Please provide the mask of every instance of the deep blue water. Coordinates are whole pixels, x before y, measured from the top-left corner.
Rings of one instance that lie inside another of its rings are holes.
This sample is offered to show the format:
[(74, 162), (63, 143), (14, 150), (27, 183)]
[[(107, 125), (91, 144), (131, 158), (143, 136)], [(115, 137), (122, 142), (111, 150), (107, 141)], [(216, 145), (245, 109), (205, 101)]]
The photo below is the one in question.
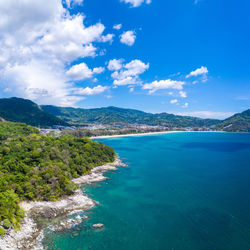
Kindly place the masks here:
[[(240, 250), (250, 249), (250, 134), (228, 133), (175, 133), (160, 135), (105, 139), (99, 140), (113, 147), (120, 156), (129, 166), (107, 174), (111, 178), (103, 182), (84, 187), (85, 191), (94, 199), (100, 202), (99, 206), (86, 213), (89, 217), (79, 228), (69, 232), (57, 233), (50, 233), (45, 242), (49, 249), (61, 249), (126, 250), (153, 250), (157, 249), (166, 250), (207, 250)], [(90, 228), (93, 223), (103, 223), (106, 227), (102, 230), (94, 230)]]

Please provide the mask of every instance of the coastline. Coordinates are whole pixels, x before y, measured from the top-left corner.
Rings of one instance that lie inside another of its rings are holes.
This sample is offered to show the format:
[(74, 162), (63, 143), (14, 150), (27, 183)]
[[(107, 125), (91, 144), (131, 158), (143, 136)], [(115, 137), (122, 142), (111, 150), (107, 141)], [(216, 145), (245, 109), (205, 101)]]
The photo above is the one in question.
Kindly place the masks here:
[[(104, 165), (93, 168), (89, 174), (76, 178), (72, 180), (75, 184), (79, 185), (79, 190), (78, 188), (73, 196), (66, 197), (54, 202), (52, 201), (34, 201), (30, 202), (24, 201), (20, 202), (20, 205), (25, 212), (25, 216), (21, 224), (21, 229), (15, 232), (13, 229), (8, 230), (5, 236), (0, 239), (0, 249), (3, 250), (28, 249), (44, 249), (42, 243), (38, 240), (43, 238), (42, 231), (47, 227), (39, 222), (39, 218), (46, 219), (50, 221), (52, 225), (55, 218), (68, 215), (73, 212), (78, 210), (85, 211), (90, 209), (99, 203), (91, 199), (85, 194), (83, 194), (80, 188), (83, 185), (95, 182), (103, 181), (108, 178), (102, 174), (108, 171), (115, 170), (119, 167), (125, 167), (127, 164), (122, 163), (118, 156), (116, 156), (115, 161), (111, 163), (104, 164)], [(69, 224), (65, 225), (68, 229)], [(83, 222), (81, 219), (79, 223)]]
[(162, 131), (160, 132), (154, 132), (131, 134), (126, 134), (114, 135), (98, 136), (94, 137), (90, 137), (90, 139), (105, 139), (112, 138), (127, 137), (142, 136), (146, 136), (162, 134), (175, 133), (228, 133), (224, 131)]

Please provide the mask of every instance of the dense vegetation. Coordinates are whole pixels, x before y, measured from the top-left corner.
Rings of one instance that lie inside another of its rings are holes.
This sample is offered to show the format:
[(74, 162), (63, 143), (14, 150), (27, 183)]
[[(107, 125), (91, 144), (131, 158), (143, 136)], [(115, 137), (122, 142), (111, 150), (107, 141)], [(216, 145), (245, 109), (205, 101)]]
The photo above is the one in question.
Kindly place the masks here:
[(78, 128), (74, 130), (67, 130), (67, 129), (62, 131), (63, 134), (66, 134), (78, 137), (82, 137), (86, 136), (89, 137), (106, 136), (117, 135), (136, 134), (140, 133), (159, 132), (164, 130), (158, 129), (146, 129), (126, 128), (119, 128), (107, 127), (109, 128), (97, 129), (92, 130), (83, 128)]
[(194, 117), (186, 116), (179, 116), (171, 114), (164, 113), (156, 114), (146, 113), (141, 111), (130, 109), (125, 109), (114, 107), (101, 108), (91, 109), (71, 108), (67, 108), (51, 106), (41, 106), (43, 110), (53, 115), (58, 117), (63, 120), (72, 124), (85, 124), (89, 123), (110, 124), (118, 123), (133, 124), (143, 124), (155, 126), (157, 125), (161, 126), (165, 126), (170, 128), (177, 127), (201, 127), (205, 126), (208, 127), (219, 123), (219, 120), (207, 119), (203, 119)]
[(249, 109), (245, 111), (244, 112), (233, 115), (233, 116), (226, 119), (217, 125), (216, 128), (217, 130), (221, 130), (231, 132), (250, 132), (250, 109)]
[(56, 200), (65, 195), (69, 195), (73, 194), (76, 188), (71, 179), (82, 175), (88, 172), (94, 167), (114, 160), (114, 153), (113, 149), (101, 143), (95, 142), (87, 138), (79, 138), (67, 135), (56, 137), (41, 135), (37, 129), (24, 124), (8, 122), (0, 122), (0, 217), (0, 234), (3, 235), (6, 229), (11, 227), (17, 229), (24, 214), (18, 204), (20, 200)]
[(67, 125), (67, 123), (56, 117), (42, 110), (38, 105), (33, 102), (29, 100), (18, 98), (12, 97), (14, 98), (6, 98), (0, 99), (0, 117), (4, 118), (6, 120), (14, 122), (22, 122), (30, 125), (35, 126), (47, 127), (55, 125)]

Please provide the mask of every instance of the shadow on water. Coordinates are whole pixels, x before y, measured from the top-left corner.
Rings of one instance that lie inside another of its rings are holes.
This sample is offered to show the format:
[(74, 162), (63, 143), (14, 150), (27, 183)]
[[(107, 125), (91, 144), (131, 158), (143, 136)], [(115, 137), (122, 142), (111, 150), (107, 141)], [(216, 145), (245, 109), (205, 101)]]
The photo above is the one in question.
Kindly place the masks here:
[(189, 232), (190, 238), (204, 246), (204, 249), (226, 249), (227, 247), (225, 246), (226, 242), (229, 242), (231, 237), (232, 231), (230, 226), (232, 218), (230, 215), (204, 207), (205, 208), (199, 207), (201, 208), (196, 208), (189, 210), (182, 214), (184, 219), (189, 227)]

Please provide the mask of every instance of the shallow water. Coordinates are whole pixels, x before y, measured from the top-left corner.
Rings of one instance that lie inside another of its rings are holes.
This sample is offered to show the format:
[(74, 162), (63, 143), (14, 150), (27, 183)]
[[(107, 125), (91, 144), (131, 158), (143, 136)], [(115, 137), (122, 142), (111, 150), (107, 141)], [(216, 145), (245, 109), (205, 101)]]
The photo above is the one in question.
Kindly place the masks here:
[[(99, 140), (113, 147), (123, 160), (129, 163), (129, 167), (105, 174), (111, 178), (103, 182), (84, 187), (84, 191), (88, 192), (91, 197), (102, 204), (85, 213), (91, 217), (84, 221), (81, 226), (68, 232), (58, 233), (49, 233), (44, 242), (48, 249), (86, 249), (132, 250), (143, 249), (147, 250), (162, 249), (166, 250), (197, 249), (235, 250), (250, 249), (250, 134), (226, 133), (175, 133), (169, 134), (147, 136), (104, 139)], [(92, 230), (91, 225), (95, 223), (103, 223), (106, 227), (101, 230)]]

